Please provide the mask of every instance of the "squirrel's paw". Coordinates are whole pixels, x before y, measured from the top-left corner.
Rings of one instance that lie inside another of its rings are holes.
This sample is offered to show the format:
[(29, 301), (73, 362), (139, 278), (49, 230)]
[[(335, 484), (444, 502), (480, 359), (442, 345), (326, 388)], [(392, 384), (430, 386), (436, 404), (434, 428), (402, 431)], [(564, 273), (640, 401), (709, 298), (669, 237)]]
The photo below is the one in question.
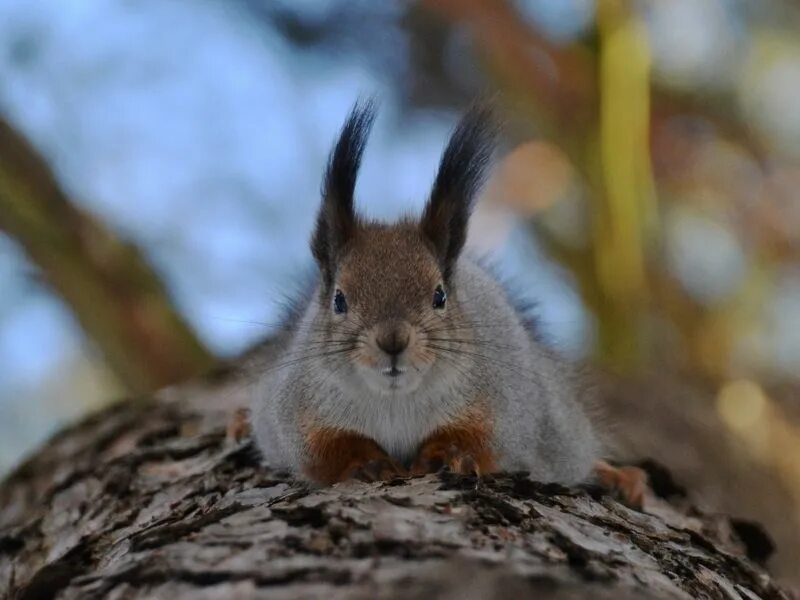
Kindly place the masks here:
[(238, 443), (252, 434), (252, 426), (250, 420), (250, 410), (246, 408), (238, 408), (231, 415), (227, 424), (226, 433), (226, 441), (233, 443)]
[(452, 444), (448, 446), (436, 444), (425, 446), (421, 451), (411, 468), (411, 474), (416, 475), (439, 472), (442, 468), (447, 467), (451, 472), (464, 475), (481, 475), (477, 459), (470, 451), (465, 451)]
[(639, 509), (643, 507), (645, 494), (647, 490), (647, 475), (645, 471), (637, 467), (627, 466), (615, 467), (604, 461), (596, 461), (594, 469), (597, 479), (601, 486), (617, 494), (625, 504), (633, 508)]
[(371, 482), (388, 481), (406, 475), (403, 469), (394, 461), (390, 457), (387, 456), (364, 461), (355, 461), (345, 469), (342, 480), (355, 479), (365, 482)]

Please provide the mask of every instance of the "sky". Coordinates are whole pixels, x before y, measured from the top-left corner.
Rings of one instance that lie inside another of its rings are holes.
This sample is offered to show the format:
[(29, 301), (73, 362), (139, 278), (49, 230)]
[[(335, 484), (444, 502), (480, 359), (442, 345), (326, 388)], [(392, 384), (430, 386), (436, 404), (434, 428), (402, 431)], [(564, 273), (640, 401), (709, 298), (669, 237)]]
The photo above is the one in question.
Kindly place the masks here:
[[(37, 145), (73, 199), (139, 246), (164, 279), (175, 301), (205, 343), (220, 356), (233, 355), (267, 334), (300, 271), (313, 268), (307, 243), (318, 200), (321, 174), (329, 148), (352, 103), (360, 96), (376, 95), (381, 107), (356, 190), (360, 207), (367, 215), (384, 219), (419, 210), (427, 195), (441, 150), (458, 115), (447, 111), (401, 111), (392, 75), (349, 55), (322, 56), (299, 51), (235, 4), (212, 0), (190, 3), (174, 0), (0, 0), (0, 110)], [(65, 305), (50, 293), (17, 245), (0, 235), (0, 472), (60, 425), (99, 405), (115, 392), (113, 384)], [(566, 278), (542, 260), (532, 270), (530, 257), (539, 251), (526, 233), (512, 230), (504, 240), (480, 248), (520, 290), (535, 290), (540, 314), (556, 344), (578, 351), (586, 334), (585, 316)], [(536, 2), (557, 36), (573, 36), (591, 3), (577, 1), (570, 3)], [(309, 1), (290, 5), (311, 19), (323, 17), (330, 3)], [(399, 32), (394, 40), (397, 52), (405, 51)], [(569, 3), (576, 14), (563, 12)]]

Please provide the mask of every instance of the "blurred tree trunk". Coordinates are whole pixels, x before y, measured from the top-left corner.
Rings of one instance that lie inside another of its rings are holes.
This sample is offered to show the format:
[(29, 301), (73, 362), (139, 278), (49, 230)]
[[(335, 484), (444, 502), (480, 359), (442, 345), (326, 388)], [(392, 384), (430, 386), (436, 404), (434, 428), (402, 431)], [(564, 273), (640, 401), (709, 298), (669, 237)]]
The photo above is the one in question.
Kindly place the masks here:
[[(649, 514), (636, 512), (594, 492), (538, 484), (518, 475), (504, 475), (481, 481), (444, 474), (382, 484), (347, 484), (313, 491), (259, 465), (251, 443), (227, 440), (225, 413), (204, 411), (187, 403), (202, 394), (217, 398), (230, 392), (202, 385), (169, 401), (147, 404), (120, 403), (61, 433), (0, 485), (0, 595), (22, 598), (247, 598), (251, 597), (400, 598), (500, 598), (525, 596), (571, 598), (787, 598), (765, 572), (744, 555), (764, 559), (770, 544), (758, 528), (650, 499)], [(668, 479), (655, 487), (669, 494)]]
[(203, 372), (212, 366), (214, 360), (175, 309), (159, 279), (135, 247), (116, 238), (111, 231), (70, 201), (43, 160), (31, 145), (5, 121), (0, 120), (0, 229), (19, 242), (57, 294), (67, 303), (86, 332), (102, 351), (109, 365), (124, 386), (134, 394), (145, 393)]

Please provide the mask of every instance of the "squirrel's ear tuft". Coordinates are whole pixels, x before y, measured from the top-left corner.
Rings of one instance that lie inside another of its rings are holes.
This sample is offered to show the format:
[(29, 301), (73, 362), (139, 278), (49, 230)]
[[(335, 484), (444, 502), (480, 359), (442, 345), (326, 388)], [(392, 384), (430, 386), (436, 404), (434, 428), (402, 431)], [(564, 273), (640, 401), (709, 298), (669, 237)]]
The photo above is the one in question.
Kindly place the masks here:
[(376, 115), (376, 109), (374, 101), (370, 99), (365, 101), (358, 101), (353, 107), (330, 154), (322, 185), (322, 200), (311, 244), (312, 253), (318, 263), (326, 284), (330, 284), (334, 275), (336, 262), (342, 248), (354, 235), (357, 224), (357, 217), (355, 213), (354, 194), (357, 176), (365, 146)]
[(468, 222), (476, 196), (482, 185), (493, 154), (498, 130), (491, 105), (481, 103), (471, 107), (462, 118), (451, 137), (442, 157), (429, 200), (424, 210), (421, 222), (422, 232), (433, 245), (445, 276), (448, 277), (466, 241)]

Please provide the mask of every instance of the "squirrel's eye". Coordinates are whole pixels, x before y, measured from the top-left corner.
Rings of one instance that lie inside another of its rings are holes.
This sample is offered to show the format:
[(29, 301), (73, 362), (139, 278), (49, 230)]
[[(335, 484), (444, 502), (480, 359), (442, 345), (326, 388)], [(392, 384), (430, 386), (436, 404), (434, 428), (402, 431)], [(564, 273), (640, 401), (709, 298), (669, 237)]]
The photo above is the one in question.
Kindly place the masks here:
[(444, 308), (447, 299), (447, 295), (441, 285), (438, 285), (434, 291), (433, 300), (433, 309), (439, 309)]
[(337, 314), (343, 314), (347, 312), (348, 308), (346, 298), (341, 290), (337, 289), (335, 292), (333, 303), (334, 311)]

